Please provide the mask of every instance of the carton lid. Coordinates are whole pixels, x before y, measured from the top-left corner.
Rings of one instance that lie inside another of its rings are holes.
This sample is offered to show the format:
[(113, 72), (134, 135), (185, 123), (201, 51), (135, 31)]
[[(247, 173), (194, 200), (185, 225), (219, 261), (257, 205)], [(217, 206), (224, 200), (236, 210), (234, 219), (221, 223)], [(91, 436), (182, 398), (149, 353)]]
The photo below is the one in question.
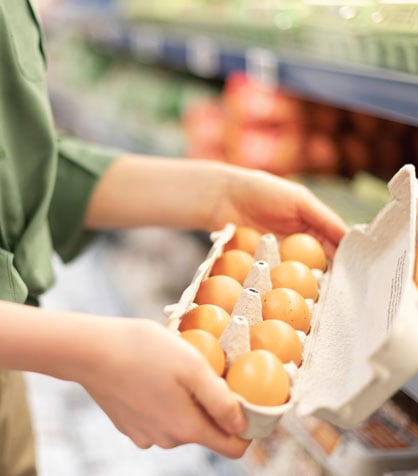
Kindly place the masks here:
[(355, 426), (375, 410), (414, 375), (418, 372), (418, 292), (412, 281), (417, 234), (416, 230), (418, 186), (414, 166), (406, 165), (393, 177), (388, 186), (392, 198), (369, 225), (355, 225), (342, 240), (335, 257), (332, 268), (315, 309), (316, 317), (305, 349), (304, 364), (298, 375), (294, 390), (295, 412), (300, 415), (314, 414), (343, 427)]

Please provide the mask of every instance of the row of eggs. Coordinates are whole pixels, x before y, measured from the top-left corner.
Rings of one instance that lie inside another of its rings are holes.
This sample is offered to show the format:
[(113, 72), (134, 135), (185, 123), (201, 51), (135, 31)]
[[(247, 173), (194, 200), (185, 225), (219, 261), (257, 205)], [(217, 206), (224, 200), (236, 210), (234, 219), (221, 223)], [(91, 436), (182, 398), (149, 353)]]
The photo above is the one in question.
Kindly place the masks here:
[(264, 235), (249, 227), (236, 227), (234, 235), (223, 247), (222, 254), (215, 260), (208, 276), (200, 282), (191, 307), (181, 318), (178, 328), (179, 335), (202, 353), (208, 360), (215, 372), (225, 379), (230, 388), (251, 404), (266, 406), (277, 406), (289, 401), (294, 371), (302, 364), (304, 343), (311, 326), (312, 306), (318, 299), (320, 278), (327, 269), (327, 259), (322, 245), (311, 235), (304, 233), (291, 234), (278, 243), (275, 238), (277, 258), (269, 263), (256, 256), (263, 238), (272, 238), (272, 234)]

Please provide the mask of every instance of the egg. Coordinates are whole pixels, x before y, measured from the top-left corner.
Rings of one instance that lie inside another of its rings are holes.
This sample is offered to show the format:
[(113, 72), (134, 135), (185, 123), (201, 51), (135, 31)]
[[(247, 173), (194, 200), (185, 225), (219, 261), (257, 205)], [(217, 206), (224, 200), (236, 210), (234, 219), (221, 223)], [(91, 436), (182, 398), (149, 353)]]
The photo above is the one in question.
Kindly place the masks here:
[(316, 302), (319, 293), (317, 280), (309, 267), (302, 262), (294, 261), (284, 261), (271, 269), (270, 275), (272, 283), (272, 288), (290, 288), (300, 293), (305, 298), (312, 299)]
[(275, 288), (263, 294), (262, 299), (262, 316), (264, 320), (277, 319), (285, 322), (291, 325), (296, 330), (302, 331), (306, 334), (309, 332), (311, 323), (311, 313), (306, 301), (300, 293), (292, 289), (286, 288)]
[(311, 268), (319, 269), (323, 271), (327, 270), (327, 261), (324, 249), (321, 243), (314, 237), (305, 233), (295, 233), (286, 237), (280, 242), (279, 249), (280, 257), (282, 261), (286, 261), (290, 260), (299, 261)]
[(219, 339), (219, 337), (225, 329), (231, 318), (230, 314), (226, 312), (223, 308), (213, 304), (202, 304), (190, 310), (183, 315), (178, 329), (181, 332), (191, 329), (201, 329), (209, 332)]
[(271, 352), (264, 350), (254, 350), (243, 354), (236, 359), (231, 365), (227, 371), (225, 379), (230, 389), (241, 396), (250, 403), (265, 406), (274, 406), (283, 404), (288, 400), (289, 396), (290, 381), (282, 362)]
[(234, 234), (230, 241), (226, 243), (224, 247), (224, 252), (233, 249), (239, 249), (245, 251), (251, 255), (254, 255), (260, 241), (262, 234), (255, 229), (251, 227), (247, 226), (237, 226)]
[(226, 251), (215, 261), (210, 274), (211, 276), (220, 275), (224, 275), (232, 277), (242, 284), (247, 276), (255, 261), (255, 260), (250, 254), (245, 251), (236, 249), (232, 249), (227, 251)]
[(222, 376), (225, 369), (226, 359), (224, 351), (218, 339), (213, 334), (201, 329), (190, 329), (180, 333), (181, 338), (188, 342), (192, 345), (206, 358), (213, 369), (218, 376)]
[(242, 285), (232, 277), (223, 275), (218, 275), (214, 276), (211, 276), (205, 279), (201, 282), (196, 294), (194, 301), (197, 305), (204, 304), (214, 304), (219, 306), (230, 314), (232, 313), (234, 306), (241, 294), (243, 289)]
[(294, 362), (299, 367), (302, 361), (302, 344), (294, 328), (286, 322), (278, 320), (265, 320), (257, 323), (250, 328), (250, 346), (251, 350), (262, 349), (267, 350), (273, 353), (284, 363)]

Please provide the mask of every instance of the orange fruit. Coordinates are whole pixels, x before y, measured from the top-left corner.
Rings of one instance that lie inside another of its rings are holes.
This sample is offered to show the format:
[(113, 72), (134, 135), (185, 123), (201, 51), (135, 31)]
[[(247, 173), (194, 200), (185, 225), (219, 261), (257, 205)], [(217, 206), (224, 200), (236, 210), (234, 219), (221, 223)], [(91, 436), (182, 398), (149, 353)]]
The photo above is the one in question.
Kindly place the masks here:
[(259, 322), (253, 325), (250, 330), (250, 344), (251, 350), (262, 349), (267, 350), (273, 353), (284, 363), (294, 362), (298, 367), (302, 361), (302, 352), (303, 350), (301, 342), (294, 328), (286, 322), (274, 319)]
[(279, 249), (280, 257), (282, 261), (299, 261), (311, 268), (319, 269), (325, 271), (327, 267), (327, 261), (324, 249), (321, 243), (317, 239), (310, 235), (305, 233), (296, 233), (286, 237), (280, 242)]
[(191, 329), (180, 333), (181, 337), (192, 345), (206, 358), (213, 369), (218, 376), (222, 376), (224, 372), (226, 362), (225, 353), (218, 339), (213, 334), (201, 329)]
[(229, 314), (222, 308), (213, 304), (201, 304), (187, 312), (182, 316), (180, 324), (178, 328), (180, 332), (192, 329), (200, 329), (208, 331), (216, 337), (219, 338), (226, 327), (231, 318)]
[(270, 275), (273, 288), (290, 288), (300, 293), (305, 298), (309, 298), (316, 301), (318, 297), (318, 286), (317, 281), (310, 268), (303, 263), (296, 261), (285, 261), (272, 268)]
[(227, 371), (225, 379), (228, 385), (232, 391), (240, 395), (250, 403), (258, 405), (269, 406), (273, 406), (280, 405), (286, 402), (289, 396), (290, 381), (281, 361), (271, 352), (264, 350), (253, 350), (240, 356), (232, 363)]
[(250, 254), (245, 251), (236, 249), (233, 249), (226, 251), (215, 261), (210, 274), (211, 276), (220, 275), (224, 275), (232, 277), (238, 281), (242, 285), (255, 261), (255, 260)]
[(265, 293), (262, 297), (262, 315), (264, 320), (273, 319), (277, 319), (286, 322), (291, 325), (294, 329), (299, 330), (307, 334), (310, 329), (311, 314), (308, 306), (303, 296), (293, 289), (285, 288), (275, 288)]
[(194, 300), (196, 304), (214, 304), (219, 306), (230, 314), (232, 313), (234, 306), (241, 294), (243, 289), (242, 285), (232, 277), (223, 275), (217, 275), (206, 278), (202, 281), (198, 289)]
[(247, 226), (237, 226), (234, 234), (230, 241), (226, 243), (224, 247), (224, 252), (232, 249), (239, 249), (245, 251), (253, 256), (259, 244), (262, 234), (255, 229), (251, 227)]

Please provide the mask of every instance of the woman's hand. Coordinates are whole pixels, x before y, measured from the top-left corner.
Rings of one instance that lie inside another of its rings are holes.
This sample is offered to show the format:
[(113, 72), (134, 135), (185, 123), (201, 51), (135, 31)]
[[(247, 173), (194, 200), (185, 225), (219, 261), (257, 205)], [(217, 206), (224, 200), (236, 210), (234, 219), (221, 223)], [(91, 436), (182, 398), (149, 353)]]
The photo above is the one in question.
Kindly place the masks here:
[(85, 219), (86, 228), (95, 229), (146, 226), (162, 226), (213, 231), (223, 227), (228, 222), (255, 227), (265, 232), (274, 232), (279, 236), (301, 231), (310, 232), (322, 242), (328, 255), (332, 257), (339, 242), (347, 229), (342, 220), (307, 189), (303, 186), (268, 173), (233, 166), (223, 163), (204, 160), (180, 159), (163, 159), (154, 157), (126, 156), (116, 161), (102, 177), (92, 197)]
[(332, 258), (341, 239), (347, 231), (347, 227), (341, 218), (321, 201), (303, 185), (264, 172), (244, 169), (231, 169), (231, 176), (224, 193), (219, 194), (218, 202), (213, 210), (212, 219), (212, 226), (214, 230), (220, 228), (228, 222), (232, 222), (238, 225), (249, 225), (262, 231), (275, 233), (278, 237), (298, 232), (306, 232), (314, 236), (321, 241), (328, 256)]
[(160, 325), (146, 319), (113, 319), (107, 318), (102, 320), (103, 332), (99, 331), (97, 336), (101, 359), (84, 368), (79, 380), (111, 419), (117, 428), (126, 435), (139, 447), (146, 448), (154, 444), (164, 448), (171, 448), (187, 443), (198, 443), (230, 458), (236, 458), (242, 456), (250, 442), (241, 439), (236, 435), (245, 429), (245, 422), (239, 403), (222, 378), (218, 377), (204, 358), (190, 345)]
[(166, 449), (188, 443), (198, 443), (230, 458), (237, 458), (243, 455), (250, 442), (240, 439), (237, 435), (245, 429), (246, 423), (239, 403), (222, 378), (218, 377), (205, 359), (195, 348), (163, 326), (147, 319), (99, 317), (80, 313), (47, 310), (0, 301), (0, 368), (37, 372), (66, 380), (78, 382), (86, 389), (113, 422), (115, 426), (141, 448), (146, 448), (154, 444)]

